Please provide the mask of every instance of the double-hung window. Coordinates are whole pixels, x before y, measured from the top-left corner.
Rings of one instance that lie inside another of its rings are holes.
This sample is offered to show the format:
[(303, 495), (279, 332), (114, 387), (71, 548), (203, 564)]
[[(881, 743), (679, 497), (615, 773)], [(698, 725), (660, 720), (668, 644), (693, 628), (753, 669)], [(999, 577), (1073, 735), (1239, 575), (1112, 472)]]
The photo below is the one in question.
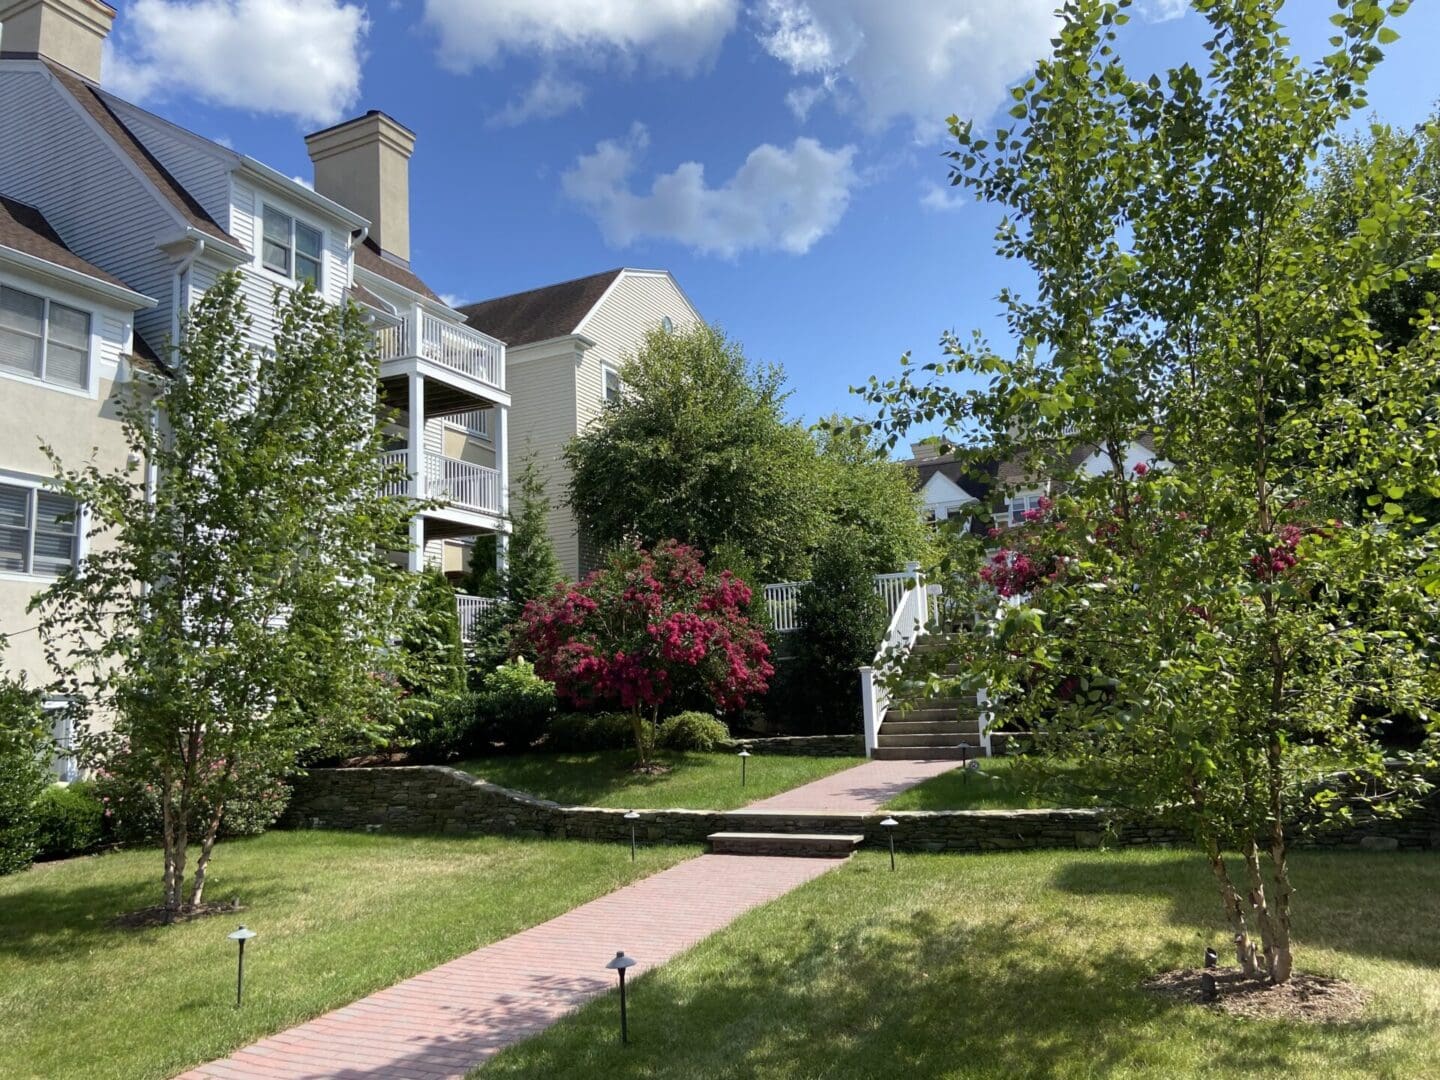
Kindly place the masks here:
[(72, 782), (78, 778), (78, 770), (75, 755), (75, 733), (72, 701), (64, 698), (47, 698), (43, 704), (46, 717), (50, 722), (50, 733), (55, 748), (50, 767), (57, 779), (63, 782)]
[(7, 286), (0, 286), (0, 369), (70, 388), (88, 389), (90, 377), (90, 315), (83, 311)]
[(80, 516), (76, 502), (68, 497), (39, 488), (0, 483), (0, 572), (55, 577), (76, 565), (79, 550)]
[(1017, 526), (1024, 523), (1026, 511), (1038, 509), (1042, 497), (1039, 493), (1017, 497), (1010, 502), (1010, 525)]
[(300, 282), (311, 282), (318, 290), (321, 286), (321, 272), (323, 248), (323, 235), (321, 231), (295, 219), (290, 215), (266, 205), (263, 211), (262, 265), (273, 272)]
[(623, 385), (619, 372), (614, 368), (607, 366), (603, 368), (603, 398), (606, 403), (617, 403), (621, 400)]

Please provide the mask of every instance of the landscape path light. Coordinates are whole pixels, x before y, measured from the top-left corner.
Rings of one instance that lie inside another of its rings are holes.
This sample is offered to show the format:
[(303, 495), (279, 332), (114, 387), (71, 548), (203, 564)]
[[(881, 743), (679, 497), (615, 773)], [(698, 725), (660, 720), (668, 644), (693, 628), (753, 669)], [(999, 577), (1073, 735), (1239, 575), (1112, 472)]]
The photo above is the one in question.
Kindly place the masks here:
[(611, 961), (607, 962), (606, 969), (617, 971), (619, 982), (622, 1045), (628, 1043), (628, 1027), (626, 989), (626, 970), (638, 963), (635, 959), (628, 956), (620, 949)]
[(641, 815), (636, 810), (632, 810), (624, 815), (624, 819), (630, 822), (631, 842), (631, 852), (632, 862), (636, 861), (636, 846), (637, 848), (636, 833), (637, 823)]
[(887, 817), (879, 823), (886, 831), (888, 837), (890, 858), (890, 867), (892, 872), (896, 869), (895, 859), (895, 849), (894, 830), (899, 824), (897, 820), (892, 817)]
[(741, 764), (742, 787), (746, 786), (746, 765), (748, 758), (751, 754), (748, 750), (742, 749), (738, 754)]
[(247, 941), (257, 936), (257, 932), (246, 928), (242, 923), (235, 931), (228, 935), (229, 939), (238, 941), (237, 977), (236, 1008), (240, 1007), (243, 993), (243, 961), (245, 946)]

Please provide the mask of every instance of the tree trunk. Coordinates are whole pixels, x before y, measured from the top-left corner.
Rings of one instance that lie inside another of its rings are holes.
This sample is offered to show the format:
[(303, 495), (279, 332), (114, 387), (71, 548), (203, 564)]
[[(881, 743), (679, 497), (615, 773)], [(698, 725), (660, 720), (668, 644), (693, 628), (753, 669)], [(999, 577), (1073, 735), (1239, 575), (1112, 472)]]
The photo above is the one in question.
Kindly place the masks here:
[(1285, 833), (1282, 776), (1282, 748), (1278, 739), (1272, 735), (1268, 750), (1271, 796), (1271, 833), (1269, 854), (1272, 862), (1274, 883), (1274, 921), (1275, 959), (1271, 962), (1270, 976), (1273, 983), (1284, 983), (1290, 978), (1293, 968), (1293, 958), (1291, 940), (1290, 899), (1293, 892), (1288, 873), (1288, 847)]
[(162, 794), (162, 838), (164, 853), (164, 893), (165, 923), (173, 922), (182, 909), (182, 900), (188, 843), (187, 802), (183, 785), (180, 800), (177, 807), (172, 776), (167, 771), (164, 776)]
[(1258, 967), (1255, 944), (1250, 939), (1243, 901), (1238, 890), (1234, 886), (1215, 840), (1210, 837), (1205, 837), (1208, 860), (1219, 888), (1224, 908), (1233, 931), (1237, 962), (1247, 978), (1258, 978)]
[(197, 909), (202, 901), (208, 866), (217, 836), (222, 814), (223, 805), (216, 810), (207, 824), (206, 832), (203, 839), (201, 852), (197, 860), (189, 903), (190, 908)]
[(1266, 899), (1264, 877), (1261, 869), (1258, 844), (1253, 840), (1248, 840), (1244, 847), (1244, 856), (1250, 887), (1248, 898), (1250, 907), (1260, 933), (1265, 961), (1265, 972), (1270, 973), (1272, 981), (1276, 962), (1276, 932), (1274, 920)]
[(645, 737), (645, 720), (637, 706), (632, 712), (632, 728), (636, 744), (638, 764), (645, 765), (648, 761), (647, 741)]

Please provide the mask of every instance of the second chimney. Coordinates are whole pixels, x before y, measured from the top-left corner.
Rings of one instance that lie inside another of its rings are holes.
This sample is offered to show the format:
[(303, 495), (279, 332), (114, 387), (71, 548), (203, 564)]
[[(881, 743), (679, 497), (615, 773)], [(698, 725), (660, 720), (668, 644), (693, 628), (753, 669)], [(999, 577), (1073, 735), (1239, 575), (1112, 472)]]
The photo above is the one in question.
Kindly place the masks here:
[(408, 164), (415, 142), (415, 135), (386, 114), (374, 109), (362, 116), (305, 136), (307, 150), (314, 166), (314, 190), (371, 220), (369, 236), (386, 254), (407, 267), (410, 259)]
[(116, 16), (114, 8), (97, 0), (0, 0), (0, 53), (25, 56), (41, 56), (68, 68), (92, 83), (99, 85), (101, 77), (102, 43), (109, 33)]

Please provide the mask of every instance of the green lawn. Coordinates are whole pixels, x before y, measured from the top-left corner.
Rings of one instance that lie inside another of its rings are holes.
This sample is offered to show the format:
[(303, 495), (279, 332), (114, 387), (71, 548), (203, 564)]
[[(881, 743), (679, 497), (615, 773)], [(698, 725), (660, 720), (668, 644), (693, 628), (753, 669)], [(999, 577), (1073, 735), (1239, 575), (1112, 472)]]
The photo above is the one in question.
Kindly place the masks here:
[(1012, 775), (1013, 759), (1001, 757), (979, 759), (979, 771), (956, 769), (932, 778), (902, 793), (885, 805), (887, 810), (920, 810), (1013, 809), (1042, 807), (1054, 805), (1016, 782)]
[(656, 759), (669, 767), (669, 771), (658, 776), (633, 772), (634, 751), (620, 750), (571, 754), (539, 753), (468, 760), (455, 766), (499, 785), (570, 805), (649, 808), (732, 809), (862, 763), (864, 758), (814, 758), (756, 754), (748, 759), (746, 784), (742, 788), (740, 762), (736, 754), (659, 752)]
[(951, 1077), (1120, 1078), (1251, 1077), (1404, 1078), (1440, 1075), (1440, 855), (1302, 854), (1295, 857), (1299, 967), (1357, 981), (1374, 995), (1361, 1021), (1333, 1027), (1241, 1020), (1154, 998), (1136, 987), (1154, 971), (1199, 964), (1207, 944), (1224, 951), (1226, 933), (1205, 862), (1195, 854), (1156, 849), (1115, 853), (1044, 852), (966, 856), (904, 856), (893, 875), (883, 854), (869, 852), (784, 898), (750, 913), (685, 955), (637, 981), (631, 996), (631, 1047), (617, 1045), (617, 1000), (612, 992), (539, 1037), (505, 1051), (478, 1073), (481, 1078), (826, 1078)]
[[(0, 1075), (6, 1078), (164, 1078), (529, 926), (696, 853), (693, 849), (645, 847), (633, 867), (625, 846), (480, 838), (423, 838), (315, 832), (279, 833), (219, 845), (208, 890), (211, 900), (240, 896), (248, 910), (170, 928), (115, 930), (106, 925), (113, 916), (158, 900), (161, 863), (157, 850), (138, 850), (37, 866), (0, 882)], [(260, 934), (246, 949), (246, 1005), (234, 1009), (235, 945), (225, 937), (241, 919)]]

